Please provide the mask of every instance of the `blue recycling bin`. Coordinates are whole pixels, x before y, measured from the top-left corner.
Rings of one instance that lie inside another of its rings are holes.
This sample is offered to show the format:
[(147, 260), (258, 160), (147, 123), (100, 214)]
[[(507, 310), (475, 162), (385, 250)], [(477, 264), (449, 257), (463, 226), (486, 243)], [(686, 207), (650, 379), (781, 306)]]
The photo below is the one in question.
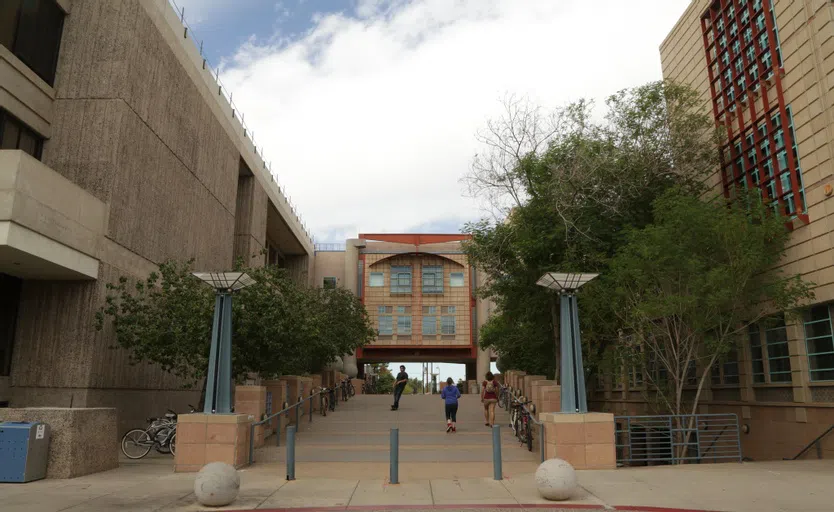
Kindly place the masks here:
[(50, 430), (47, 424), (39, 422), (2, 422), (0, 426), (0, 482), (16, 482), (20, 483), (43, 479), (46, 475)]

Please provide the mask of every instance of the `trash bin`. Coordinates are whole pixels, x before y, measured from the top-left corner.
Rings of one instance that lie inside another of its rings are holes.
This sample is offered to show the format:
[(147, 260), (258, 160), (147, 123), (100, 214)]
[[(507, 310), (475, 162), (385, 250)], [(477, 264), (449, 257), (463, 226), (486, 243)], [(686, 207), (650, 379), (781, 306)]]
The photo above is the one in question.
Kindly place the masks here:
[(38, 422), (2, 422), (0, 426), (0, 482), (27, 482), (45, 478), (47, 466), (50, 431), (48, 424)]

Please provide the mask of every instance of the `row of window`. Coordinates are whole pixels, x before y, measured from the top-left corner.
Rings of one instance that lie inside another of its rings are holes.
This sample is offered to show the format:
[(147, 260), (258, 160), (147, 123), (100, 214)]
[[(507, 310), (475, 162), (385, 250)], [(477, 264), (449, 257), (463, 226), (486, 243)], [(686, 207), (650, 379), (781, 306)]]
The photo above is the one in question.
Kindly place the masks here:
[[(411, 307), (407, 306), (378, 306), (378, 332), (379, 336), (406, 335), (412, 335), (412, 324)], [(433, 336), (439, 334), (446, 336), (456, 334), (456, 306), (424, 306), (423, 310), (422, 323), (422, 335), (427, 336)], [(392, 314), (396, 311), (396, 315)]]
[[(439, 265), (422, 265), (422, 294), (442, 294), (444, 290), (444, 281), (445, 277), (443, 266)], [(390, 294), (412, 294), (412, 266), (392, 266), (390, 273)], [(464, 272), (449, 272), (449, 286), (453, 288), (466, 286)], [(369, 277), (369, 287), (385, 287), (385, 272), (370, 272)]]
[[(751, 376), (754, 384), (788, 383), (792, 381), (792, 369), (788, 337), (784, 316), (778, 316), (761, 323), (751, 325), (748, 330), (748, 341), (751, 357)], [(829, 305), (818, 305), (807, 311), (803, 323), (808, 362), (810, 382), (834, 381), (834, 333)], [(739, 357), (737, 349), (733, 349), (723, 361), (713, 366), (710, 377), (713, 385), (740, 385)], [(646, 370), (658, 380), (663, 381), (666, 370), (650, 357)], [(633, 387), (640, 387), (643, 383), (643, 372), (633, 368), (628, 376), (629, 384)], [(693, 385), (697, 384), (696, 369), (694, 365), (687, 370), (687, 383)], [(625, 378), (620, 377), (615, 384), (614, 390), (622, 389)]]
[(57, 61), (63, 29), (64, 13), (55, 0), (1, 0), (0, 5), (0, 44), (7, 48), (41, 78), (51, 86), (54, 82)]

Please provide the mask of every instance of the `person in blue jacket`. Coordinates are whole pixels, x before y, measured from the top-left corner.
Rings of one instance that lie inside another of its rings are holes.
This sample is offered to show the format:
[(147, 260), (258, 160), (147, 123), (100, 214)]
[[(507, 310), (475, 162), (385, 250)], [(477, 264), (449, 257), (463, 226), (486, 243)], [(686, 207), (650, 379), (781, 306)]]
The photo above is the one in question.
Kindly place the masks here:
[(456, 416), (458, 408), (458, 401), (461, 396), (461, 393), (455, 385), (453, 380), (451, 377), (447, 379), (447, 385), (441, 392), (441, 397), (444, 401), (445, 405), (446, 424), (447, 424), (446, 432), (456, 432)]

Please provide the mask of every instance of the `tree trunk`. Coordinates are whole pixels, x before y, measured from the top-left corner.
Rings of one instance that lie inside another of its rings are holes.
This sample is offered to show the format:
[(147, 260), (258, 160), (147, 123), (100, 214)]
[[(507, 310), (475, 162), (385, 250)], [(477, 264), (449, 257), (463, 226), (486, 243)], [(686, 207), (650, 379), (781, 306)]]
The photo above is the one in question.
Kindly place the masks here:
[(551, 311), (553, 331), (555, 346), (555, 363), (554, 380), (559, 384), (561, 384), (560, 379), (561, 350), (560, 322), (559, 315), (559, 305), (556, 297), (552, 295), (551, 302)]

